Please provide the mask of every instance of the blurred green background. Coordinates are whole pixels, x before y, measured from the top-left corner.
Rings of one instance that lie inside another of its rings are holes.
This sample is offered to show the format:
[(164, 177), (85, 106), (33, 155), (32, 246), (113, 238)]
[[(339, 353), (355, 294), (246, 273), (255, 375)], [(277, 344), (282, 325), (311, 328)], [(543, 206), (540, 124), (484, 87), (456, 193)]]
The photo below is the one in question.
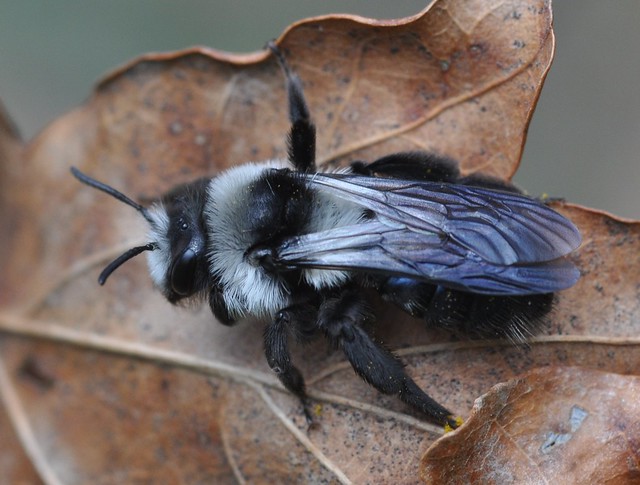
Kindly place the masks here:
[[(95, 80), (113, 68), (144, 52), (174, 50), (197, 44), (230, 51), (245, 52), (260, 49), (268, 39), (276, 37), (293, 21), (314, 15), (333, 13), (350, 13), (377, 18), (399, 18), (419, 12), (429, 0), (359, 0), (337, 1), (283, 0), (247, 1), (89, 0), (0, 0), (0, 97), (25, 138), (30, 139), (50, 121), (79, 104), (88, 96)], [(556, 56), (531, 125), (522, 165), (515, 181), (533, 194), (545, 193), (635, 219), (640, 218), (640, 0), (556, 0), (554, 5), (557, 46)]]

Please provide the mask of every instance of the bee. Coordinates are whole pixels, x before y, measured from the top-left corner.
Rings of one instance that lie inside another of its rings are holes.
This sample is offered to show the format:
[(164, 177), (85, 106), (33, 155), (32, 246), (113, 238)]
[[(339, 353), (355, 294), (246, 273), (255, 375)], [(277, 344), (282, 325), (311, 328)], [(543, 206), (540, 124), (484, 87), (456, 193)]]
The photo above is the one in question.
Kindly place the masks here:
[(268, 44), (285, 77), (290, 125), (287, 159), (240, 164), (214, 176), (177, 187), (147, 207), (72, 167), (72, 174), (85, 184), (108, 194), (137, 210), (149, 224), (148, 243), (131, 249), (106, 266), (98, 278), (101, 285), (121, 264), (146, 251), (150, 278), (173, 305), (191, 298), (206, 298), (217, 321), (229, 326), (250, 315), (265, 319), (264, 344), (267, 362), (284, 386), (299, 398), (308, 421), (312, 420), (303, 376), (291, 360), (289, 337), (305, 342), (322, 335), (343, 352), (358, 376), (382, 393), (397, 396), (431, 422), (456, 427), (452, 413), (426, 394), (407, 373), (401, 360), (371, 336), (365, 327), (374, 319), (367, 295), (374, 288), (382, 297), (430, 325), (519, 340), (536, 328), (552, 308), (554, 293), (575, 285), (580, 273), (567, 256), (580, 245), (581, 235), (572, 222), (536, 199), (524, 195), (510, 183), (482, 175), (461, 176), (455, 161), (426, 151), (393, 153), (370, 163), (355, 160), (346, 169), (316, 167), (315, 131), (299, 77), (291, 70), (282, 52), (274, 43)]

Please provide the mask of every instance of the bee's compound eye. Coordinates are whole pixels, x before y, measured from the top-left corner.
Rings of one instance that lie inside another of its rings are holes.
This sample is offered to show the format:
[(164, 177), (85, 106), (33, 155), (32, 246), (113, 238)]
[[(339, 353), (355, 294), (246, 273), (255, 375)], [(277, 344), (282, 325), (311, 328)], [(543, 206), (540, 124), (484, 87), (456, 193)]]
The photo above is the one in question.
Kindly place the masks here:
[(193, 249), (187, 248), (174, 260), (171, 268), (170, 281), (171, 287), (174, 292), (181, 296), (188, 296), (193, 292), (195, 274), (197, 265), (197, 254)]

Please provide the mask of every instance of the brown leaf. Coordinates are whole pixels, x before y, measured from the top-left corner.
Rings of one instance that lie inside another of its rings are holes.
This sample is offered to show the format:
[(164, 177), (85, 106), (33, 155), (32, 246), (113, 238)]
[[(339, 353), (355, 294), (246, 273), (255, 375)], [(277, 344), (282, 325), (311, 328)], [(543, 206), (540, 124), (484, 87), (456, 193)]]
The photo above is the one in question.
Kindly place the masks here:
[[(171, 307), (152, 287), (141, 257), (127, 264), (101, 289), (95, 282), (100, 267), (123, 250), (143, 241), (144, 224), (133, 210), (79, 184), (67, 172), (71, 164), (141, 200), (154, 198), (179, 183), (247, 161), (284, 155), (287, 126), (283, 77), (267, 52), (237, 57), (202, 48), (177, 53), (146, 56), (118, 70), (100, 83), (90, 101), (53, 123), (32, 143), (22, 146), (7, 122), (0, 123), (1, 184), (0, 389), (8, 420), (0, 421), (2, 436), (14, 436), (26, 452), (8, 455), (26, 481), (35, 470), (44, 481), (72, 483), (104, 481), (195, 482), (280, 482), (286, 477), (298, 481), (417, 482), (420, 456), (442, 431), (416, 419), (398, 400), (378, 394), (356, 378), (338, 353), (328, 354), (323, 343), (295, 350), (293, 357), (305, 376), (318, 411), (319, 429), (307, 431), (297, 400), (285, 392), (269, 372), (262, 352), (262, 325), (247, 321), (231, 329), (215, 323), (209, 311)], [(339, 163), (358, 158), (368, 159), (397, 150), (429, 149), (457, 158), (466, 172), (481, 170), (509, 178), (517, 168), (528, 123), (553, 53), (550, 7), (545, 0), (499, 1), (440, 0), (419, 16), (403, 21), (368, 21), (344, 16), (313, 19), (293, 25), (279, 41), (303, 82), (318, 132), (319, 156), (323, 163)], [(639, 226), (576, 207), (560, 206), (582, 229), (585, 242), (575, 259), (585, 275), (577, 287), (562, 294), (548, 335), (537, 337), (528, 349), (492, 342), (457, 342), (445, 333), (426, 332), (421, 323), (380, 304), (377, 335), (403, 356), (414, 379), (436, 399), (465, 416), (476, 398), (494, 384), (532, 368), (550, 364), (579, 365), (622, 373), (637, 373)]]
[(640, 406), (640, 377), (614, 374), (574, 367), (548, 367), (530, 372), (520, 378), (496, 386), (487, 394), (476, 401), (471, 418), (459, 430), (444, 437), (434, 444), (423, 457), (421, 475), (426, 483), (525, 483), (597, 483), (626, 484), (640, 482)]

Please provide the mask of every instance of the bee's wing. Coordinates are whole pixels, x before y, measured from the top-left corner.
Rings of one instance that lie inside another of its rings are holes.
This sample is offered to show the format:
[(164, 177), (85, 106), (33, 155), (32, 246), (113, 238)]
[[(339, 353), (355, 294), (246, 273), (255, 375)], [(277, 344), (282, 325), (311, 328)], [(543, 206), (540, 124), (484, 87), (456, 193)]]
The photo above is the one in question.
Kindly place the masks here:
[(581, 239), (578, 229), (566, 218), (537, 200), (519, 194), (463, 185), (369, 177), (345, 174), (317, 174), (309, 176), (311, 186), (345, 200), (370, 209), (382, 220), (389, 219), (414, 232), (435, 234), (452, 240), (471, 251), (487, 262), (503, 265), (535, 263), (554, 260), (568, 254), (579, 246)]
[(288, 267), (357, 270), (412, 277), (448, 287), (479, 293), (502, 295), (517, 295), (554, 292), (572, 286), (578, 280), (579, 272), (569, 260), (561, 259), (540, 263), (517, 265), (501, 265), (485, 261), (452, 240), (442, 239), (437, 234), (418, 233), (405, 227), (395, 227), (375, 220), (292, 238), (284, 242), (277, 251), (276, 258), (277, 263)]
[(285, 240), (277, 252), (276, 259), (283, 266), (360, 270), (407, 276), (478, 293), (499, 294), (523, 294), (552, 292), (572, 286), (578, 279), (579, 273), (572, 263), (561, 258), (580, 244), (580, 235), (571, 222), (539, 202), (520, 195), (464, 186), (342, 175), (312, 175), (312, 185), (320, 190), (325, 190), (343, 199), (373, 210), (378, 217), (357, 224), (305, 235)]

